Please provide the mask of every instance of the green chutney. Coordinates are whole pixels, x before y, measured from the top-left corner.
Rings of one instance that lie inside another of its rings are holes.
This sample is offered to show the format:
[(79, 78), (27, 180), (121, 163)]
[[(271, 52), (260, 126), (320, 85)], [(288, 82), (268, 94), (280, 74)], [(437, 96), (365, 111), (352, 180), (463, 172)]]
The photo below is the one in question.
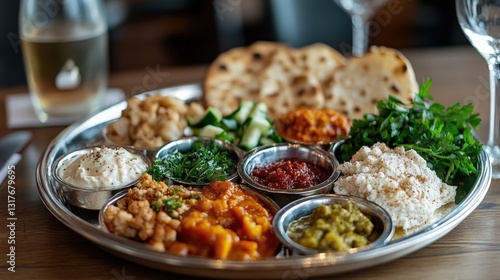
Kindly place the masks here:
[(374, 230), (374, 225), (369, 217), (362, 213), (358, 207), (351, 203), (343, 204), (336, 204), (322, 205), (314, 208), (312, 214), (291, 222), (288, 228), (287, 233), (290, 238), (297, 243), (305, 247), (321, 251), (346, 251), (350, 249), (365, 246), (375, 240), (378, 235)]

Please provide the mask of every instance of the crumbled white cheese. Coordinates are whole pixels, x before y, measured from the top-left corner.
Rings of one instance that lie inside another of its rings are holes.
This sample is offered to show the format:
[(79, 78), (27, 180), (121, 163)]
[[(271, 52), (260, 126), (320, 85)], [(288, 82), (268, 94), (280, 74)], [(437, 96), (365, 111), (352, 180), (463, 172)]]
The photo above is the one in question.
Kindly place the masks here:
[(450, 186), (442, 182), (433, 170), (427, 167), (426, 162), (415, 150), (406, 151), (402, 146), (391, 149), (382, 143), (377, 143), (370, 147), (362, 147), (352, 158), (350, 162), (346, 162), (338, 166), (343, 175), (335, 182), (334, 189), (335, 193), (365, 198), (382, 206), (390, 215), (395, 226), (406, 230), (424, 224), (433, 214), (440, 207), (454, 201), (456, 193), (456, 186)]

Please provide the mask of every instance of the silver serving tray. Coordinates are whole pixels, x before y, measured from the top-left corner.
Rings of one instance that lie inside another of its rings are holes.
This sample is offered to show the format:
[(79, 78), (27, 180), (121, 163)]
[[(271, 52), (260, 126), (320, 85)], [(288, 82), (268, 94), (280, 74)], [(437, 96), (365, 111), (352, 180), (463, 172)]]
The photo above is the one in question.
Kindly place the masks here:
[[(128, 104), (124, 101), (82, 119), (62, 131), (49, 145), (41, 157), (36, 170), (37, 187), (41, 199), (51, 213), (66, 226), (103, 249), (125, 259), (147, 266), (166, 271), (195, 276), (208, 276), (221, 279), (264, 279), (305, 278), (337, 274), (385, 263), (409, 254), (430, 244), (447, 234), (459, 224), (480, 204), (487, 192), (491, 181), (491, 165), (484, 150), (481, 152), (477, 176), (470, 191), (463, 200), (440, 219), (412, 234), (396, 240), (382, 247), (350, 255), (319, 254), (312, 256), (288, 256), (280, 255), (276, 257), (257, 261), (243, 261), (219, 260), (196, 257), (186, 257), (153, 251), (140, 243), (122, 238), (101, 229), (97, 219), (97, 213), (72, 207), (64, 200), (60, 187), (51, 175), (51, 169), (56, 158), (65, 153), (74, 149), (102, 141), (102, 129), (107, 123), (120, 117), (122, 111)], [(186, 84), (161, 90), (162, 94), (172, 95), (188, 101), (200, 99), (202, 95), (200, 84)]]

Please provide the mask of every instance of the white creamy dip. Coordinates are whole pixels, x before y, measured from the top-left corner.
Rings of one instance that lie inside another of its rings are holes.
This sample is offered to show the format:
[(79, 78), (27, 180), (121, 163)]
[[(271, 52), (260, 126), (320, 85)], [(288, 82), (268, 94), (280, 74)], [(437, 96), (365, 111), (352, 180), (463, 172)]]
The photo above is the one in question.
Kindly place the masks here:
[(85, 189), (119, 188), (129, 184), (137, 180), (147, 169), (148, 165), (140, 155), (132, 153), (126, 149), (119, 147), (94, 147), (87, 153), (74, 158), (69, 159), (61, 163), (58, 173), (59, 177), (65, 182), (74, 186)]
[(338, 167), (342, 174), (334, 186), (334, 193), (361, 197), (379, 204), (390, 214), (395, 226), (406, 230), (423, 224), (432, 217), (437, 209), (449, 203), (453, 203), (456, 195), (456, 186), (447, 185), (438, 177), (434, 171), (427, 167), (426, 161), (414, 150), (405, 150), (402, 146), (392, 149), (381, 143), (377, 143), (370, 147), (362, 147), (352, 158), (350, 162), (345, 162)]

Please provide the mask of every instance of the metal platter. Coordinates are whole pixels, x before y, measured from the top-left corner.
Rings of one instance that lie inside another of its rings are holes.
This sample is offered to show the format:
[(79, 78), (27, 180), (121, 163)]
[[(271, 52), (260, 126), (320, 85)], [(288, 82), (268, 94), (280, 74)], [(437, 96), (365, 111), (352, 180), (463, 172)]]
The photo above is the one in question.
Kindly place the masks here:
[[(482, 201), (488, 190), (491, 180), (491, 166), (484, 149), (481, 154), (478, 169), (478, 175), (466, 197), (445, 215), (432, 223), (407, 236), (395, 240), (384, 246), (350, 255), (339, 255), (324, 253), (311, 256), (284, 256), (256, 261), (243, 261), (219, 260), (195, 257), (186, 257), (153, 251), (140, 243), (120, 237), (103, 230), (99, 227), (97, 211), (82, 210), (67, 203), (61, 193), (61, 188), (51, 174), (51, 168), (57, 158), (67, 152), (88, 145), (103, 142), (102, 129), (107, 123), (120, 117), (122, 111), (128, 104), (124, 101), (76, 122), (60, 133), (49, 145), (40, 159), (36, 171), (37, 188), (41, 199), (51, 213), (66, 226), (103, 249), (123, 258), (140, 264), (158, 269), (187, 275), (200, 276), (209, 275), (214, 278), (225, 279), (276, 279), (313, 277), (336, 274), (385, 263), (409, 254), (430, 244), (447, 234), (463, 221)], [(175, 96), (187, 101), (199, 99), (203, 93), (199, 84), (188, 84), (169, 88), (161, 91), (162, 94)]]

